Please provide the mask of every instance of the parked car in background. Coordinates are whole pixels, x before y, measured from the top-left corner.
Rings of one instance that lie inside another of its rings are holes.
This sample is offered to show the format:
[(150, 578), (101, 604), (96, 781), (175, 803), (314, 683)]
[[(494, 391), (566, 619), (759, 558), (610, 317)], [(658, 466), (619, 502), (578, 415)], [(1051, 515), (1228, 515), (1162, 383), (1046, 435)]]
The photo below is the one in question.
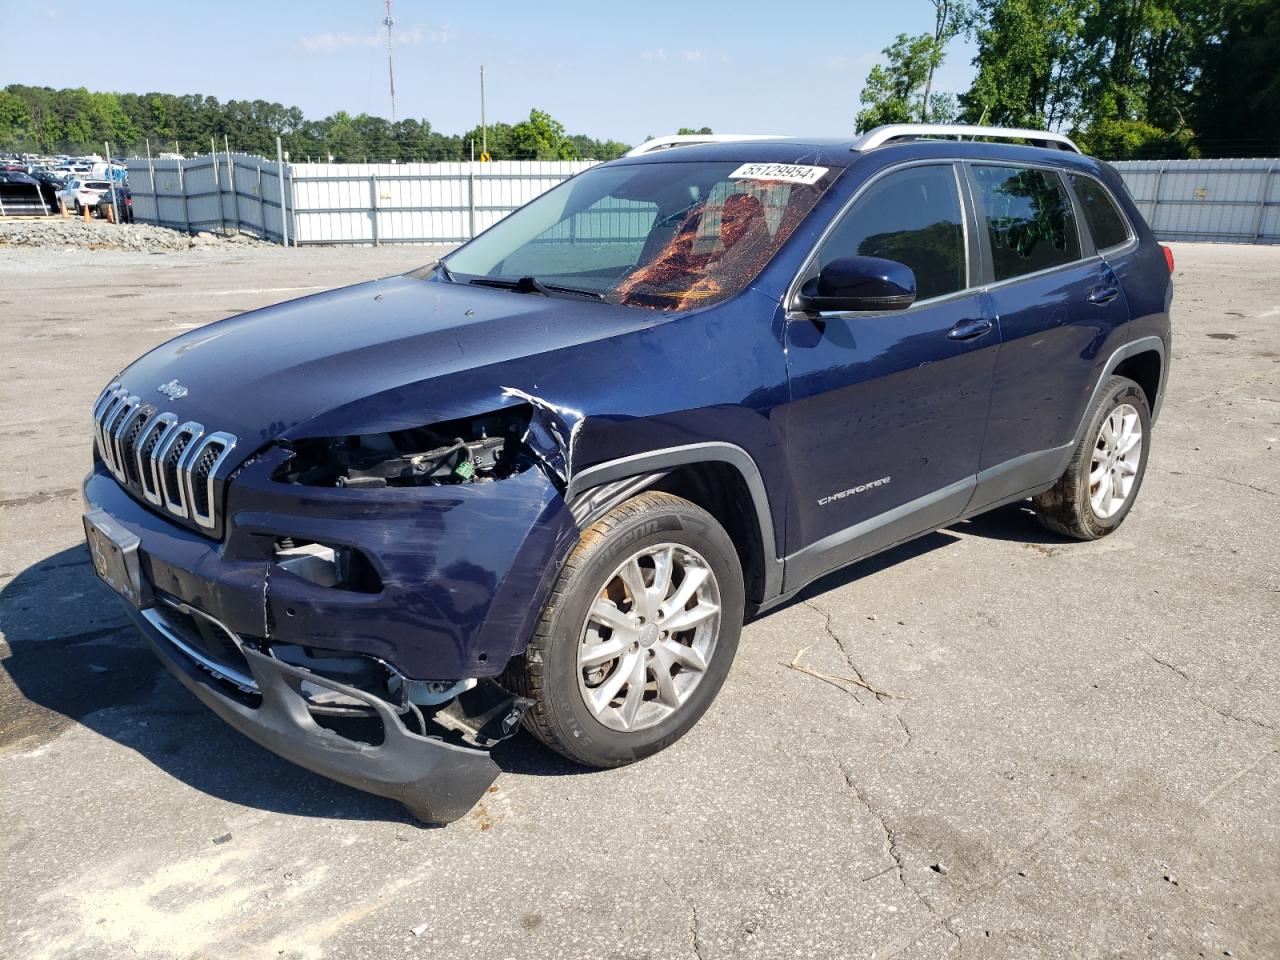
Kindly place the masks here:
[(119, 209), (115, 212), (114, 221), (121, 223), (128, 223), (133, 221), (132, 196), (128, 186), (124, 184), (118, 184), (113, 191), (109, 189), (103, 193), (96, 207), (96, 214), (104, 218), (109, 218), (112, 207), (118, 205)]
[(102, 192), (110, 190), (110, 184), (104, 180), (83, 180), (73, 177), (66, 184), (59, 196), (68, 210), (78, 214), (83, 207), (96, 207), (101, 197)]
[(37, 169), (30, 175), (38, 182), (41, 195), (50, 213), (56, 213), (59, 209), (59, 194), (66, 186), (66, 179), (46, 169)]
[(6, 216), (37, 216), (57, 211), (56, 200), (52, 209), (47, 208), (43, 198), (39, 181), (27, 174), (15, 171), (0, 170), (0, 208)]
[[(427, 822), (460, 818), (499, 774), (488, 749), (523, 724), (546, 744), (581, 765), (615, 768), (669, 747), (697, 723), (730, 671), (744, 617), (777, 606), (835, 569), (1010, 502), (1027, 502), (1048, 529), (1084, 542), (1113, 534), (1138, 500), (1171, 358), (1172, 253), (1159, 245), (1116, 172), (1057, 133), (959, 126), (900, 125), (844, 140), (734, 140), (656, 149), (590, 168), (535, 199), (438, 262), (398, 275), (244, 313), (157, 346), (114, 377), (96, 402), (93, 468), (84, 482), (85, 528), (93, 561), (169, 671), (218, 715), (259, 744), (327, 777), (400, 800)], [(794, 712), (819, 708), (795, 701), (764, 706)], [(342, 726), (361, 718), (377, 733)]]

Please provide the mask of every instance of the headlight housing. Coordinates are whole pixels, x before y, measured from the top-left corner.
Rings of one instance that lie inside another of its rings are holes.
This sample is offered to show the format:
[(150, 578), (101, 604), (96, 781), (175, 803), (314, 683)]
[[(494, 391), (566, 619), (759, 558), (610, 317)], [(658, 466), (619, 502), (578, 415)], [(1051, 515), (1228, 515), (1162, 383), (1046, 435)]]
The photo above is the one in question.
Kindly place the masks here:
[(534, 422), (534, 410), (530, 404), (519, 404), (489, 413), (402, 431), (331, 438), (295, 440), (282, 444), (294, 453), (272, 474), (276, 481), (310, 486), (372, 488), (430, 486), (490, 482), (506, 478), (545, 461), (539, 452), (541, 432)]

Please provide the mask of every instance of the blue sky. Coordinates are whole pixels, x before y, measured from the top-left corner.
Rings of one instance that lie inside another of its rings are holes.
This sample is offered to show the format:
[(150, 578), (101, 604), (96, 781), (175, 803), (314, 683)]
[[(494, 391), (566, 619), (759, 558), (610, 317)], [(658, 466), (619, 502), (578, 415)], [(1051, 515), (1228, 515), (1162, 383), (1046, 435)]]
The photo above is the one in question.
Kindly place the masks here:
[[(395, 0), (397, 116), (426, 118), (442, 133), (460, 133), (478, 123), (478, 67), (485, 64), (489, 121), (521, 119), (534, 107), (549, 111), (573, 132), (633, 142), (683, 126), (709, 125), (719, 132), (842, 136), (851, 132), (864, 76), (898, 32), (919, 33), (932, 28), (932, 4), (926, 0), (875, 3), (822, 0), (722, 3), (669, 0), (629, 3), (583, 2), (576, 0), (445, 2), (438, 0)], [(110, 4), (53, 0), (0, 0), (0, 14), (8, 27), (0, 38), (0, 86), (14, 83), (138, 92), (202, 93), (220, 98), (266, 99), (299, 106), (312, 118), (341, 110), (389, 115), (382, 0), (132, 2), (119, 32), (125, 49), (108, 50), (99, 38), (79, 44), (34, 43), (32, 36), (65, 36), (83, 25), (101, 23)], [(965, 90), (972, 73), (972, 50), (956, 43), (937, 80), (939, 90)]]

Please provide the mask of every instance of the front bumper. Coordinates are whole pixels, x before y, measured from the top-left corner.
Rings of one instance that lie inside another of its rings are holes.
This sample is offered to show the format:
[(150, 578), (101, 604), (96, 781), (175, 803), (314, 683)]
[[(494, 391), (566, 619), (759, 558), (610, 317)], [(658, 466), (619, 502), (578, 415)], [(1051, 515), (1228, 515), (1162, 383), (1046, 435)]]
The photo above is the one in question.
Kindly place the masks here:
[[(335, 781), (400, 801), (420, 820), (442, 824), (460, 817), (480, 798), (499, 772), (484, 748), (514, 732), (528, 703), (492, 682), (522, 643), (577, 528), (557, 492), (536, 469), (498, 483), (409, 491), (410, 497), (351, 496), (351, 492), (292, 487), (264, 479), (269, 463), (244, 472), (231, 489), (227, 536), (219, 542), (160, 516), (131, 497), (99, 463), (84, 481), (85, 507), (106, 513), (123, 536), (135, 538), (139, 578), (156, 597), (157, 607), (129, 612), (158, 657), (192, 693), (229, 724), (271, 752)], [(417, 710), (404, 692), (401, 703), (277, 657), (284, 645), (378, 661), (401, 679), (453, 681), (480, 677), (480, 686), (437, 708)], [(272, 563), (268, 547), (280, 535), (325, 540), (359, 548), (374, 562), (385, 588), (375, 595), (314, 586)], [(209, 661), (157, 612), (168, 609), (196, 612), (228, 634), (239, 657)], [(357, 704), (361, 718), (382, 731), (381, 737), (350, 738), (330, 728), (315, 688)]]
[[(225, 690), (220, 681), (181, 652), (180, 640), (160, 619), (130, 607), (131, 616), (159, 659), (191, 693), (234, 728), (270, 751), (313, 772), (364, 791), (398, 800), (418, 819), (430, 823), (447, 823), (462, 817), (481, 797), (500, 772), (486, 751), (467, 748), (407, 731), (391, 705), (375, 696), (272, 658), (247, 647), (242, 648), (261, 700), (257, 706), (249, 706)], [(324, 687), (363, 702), (382, 721), (383, 741), (376, 745), (350, 739), (317, 724), (300, 689), (303, 683)]]
[[(372, 490), (320, 489), (271, 481), (275, 451), (247, 464), (228, 486), (225, 537), (216, 541), (153, 511), (123, 489), (100, 462), (86, 478), (83, 489), (86, 510), (101, 509), (140, 541), (139, 556), (144, 576), (157, 590), (194, 606), (246, 637), (376, 658), (412, 680), (443, 681), (500, 676), (509, 658), (523, 650), (563, 560), (578, 538), (577, 526), (556, 489), (537, 468), (499, 482), (455, 486)], [(324, 587), (299, 578), (273, 562), (272, 547), (281, 536), (359, 550), (376, 571), (381, 587), (376, 594)]]

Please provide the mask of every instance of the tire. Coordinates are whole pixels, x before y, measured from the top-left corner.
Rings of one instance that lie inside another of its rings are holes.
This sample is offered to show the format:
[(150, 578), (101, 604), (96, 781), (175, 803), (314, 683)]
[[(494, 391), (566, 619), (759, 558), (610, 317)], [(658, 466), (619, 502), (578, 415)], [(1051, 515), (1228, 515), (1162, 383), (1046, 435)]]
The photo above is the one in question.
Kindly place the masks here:
[[(664, 749), (690, 730), (716, 697), (734, 658), (742, 625), (745, 592), (741, 567), (733, 542), (711, 515), (688, 501), (666, 493), (648, 492), (627, 500), (587, 528), (565, 564), (526, 652), (511, 662), (507, 675), (510, 686), (535, 702), (525, 716), (526, 727), (546, 745), (581, 765), (604, 768), (629, 764)], [(658, 627), (664, 621), (674, 623), (678, 615), (682, 623), (697, 620), (689, 629), (668, 634)], [(663, 605), (655, 601), (660, 565), (668, 571)], [(616, 659), (584, 665), (579, 657), (595, 658), (620, 648)], [(599, 703), (620, 681), (624, 683), (603, 707)], [(687, 585), (695, 591), (682, 604), (679, 594)], [(643, 580), (639, 590), (629, 588), (638, 574)], [(643, 685), (620, 679), (643, 675)], [(600, 609), (607, 612), (611, 627), (598, 617)]]
[[(1094, 407), (1083, 435), (1064, 473), (1051, 488), (1035, 497), (1034, 504), (1039, 522), (1049, 530), (1080, 540), (1096, 540), (1113, 532), (1125, 519), (1137, 498), (1147, 466), (1151, 434), (1150, 409), (1144, 391), (1131, 379), (1112, 375)], [(1130, 426), (1140, 427), (1141, 436), (1134, 439)]]

